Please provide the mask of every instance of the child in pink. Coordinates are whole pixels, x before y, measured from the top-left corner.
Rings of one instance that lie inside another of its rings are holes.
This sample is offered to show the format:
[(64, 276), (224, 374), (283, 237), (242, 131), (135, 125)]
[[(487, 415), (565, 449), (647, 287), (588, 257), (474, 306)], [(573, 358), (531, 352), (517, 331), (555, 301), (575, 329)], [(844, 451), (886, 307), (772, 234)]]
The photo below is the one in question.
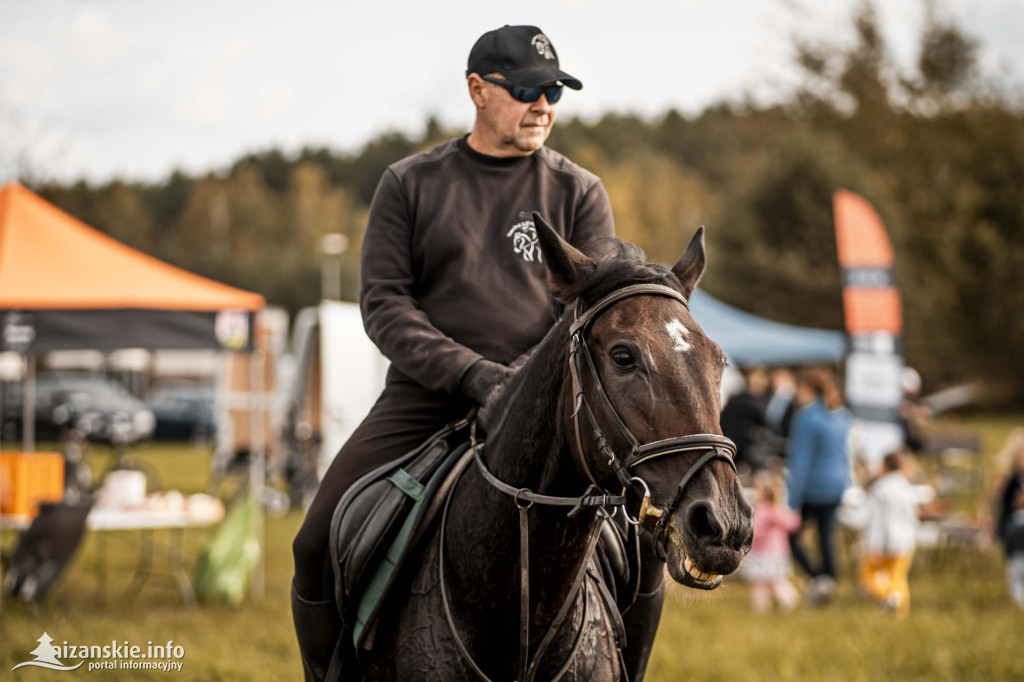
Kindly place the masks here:
[(791, 561), (789, 535), (800, 527), (801, 520), (799, 515), (781, 503), (781, 477), (764, 471), (755, 482), (757, 497), (754, 512), (754, 536), (752, 550), (744, 560), (742, 566), (743, 574), (751, 584), (751, 604), (754, 612), (763, 613), (771, 611), (773, 595), (781, 610), (790, 611), (799, 603), (799, 595), (789, 579), (791, 572)]

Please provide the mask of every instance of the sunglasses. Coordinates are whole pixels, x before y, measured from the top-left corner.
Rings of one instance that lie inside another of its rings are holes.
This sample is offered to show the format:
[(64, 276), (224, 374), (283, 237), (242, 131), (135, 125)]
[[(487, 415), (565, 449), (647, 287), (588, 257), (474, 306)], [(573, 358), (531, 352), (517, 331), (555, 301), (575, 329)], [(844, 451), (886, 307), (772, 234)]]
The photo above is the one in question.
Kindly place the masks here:
[(545, 86), (531, 87), (523, 87), (510, 82), (510, 81), (489, 76), (482, 76), (483, 80), (500, 86), (507, 90), (515, 100), (525, 103), (533, 103), (539, 100), (542, 94), (545, 95), (549, 104), (554, 104), (558, 102), (562, 95), (564, 86), (560, 83)]

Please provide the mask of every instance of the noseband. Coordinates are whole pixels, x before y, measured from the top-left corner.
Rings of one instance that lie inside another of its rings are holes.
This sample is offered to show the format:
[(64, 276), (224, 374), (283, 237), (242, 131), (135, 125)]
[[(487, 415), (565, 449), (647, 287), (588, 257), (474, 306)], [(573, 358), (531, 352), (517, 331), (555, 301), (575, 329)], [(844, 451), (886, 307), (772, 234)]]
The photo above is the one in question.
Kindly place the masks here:
[[(662, 284), (632, 284), (607, 295), (584, 312), (578, 299), (574, 311), (575, 318), (570, 330), (570, 347), (569, 356), (574, 398), (573, 418), (577, 460), (596, 492), (605, 492), (588, 465), (582, 437), (581, 412), (585, 414), (598, 449), (623, 487), (623, 492), (634, 491), (640, 499), (640, 507), (633, 517), (623, 503), (623, 512), (627, 521), (652, 533), (655, 550), (659, 557), (664, 558), (664, 549), (661, 542), (667, 523), (675, 509), (681, 502), (686, 485), (707, 464), (715, 460), (725, 461), (735, 470), (734, 458), (737, 446), (729, 439), (721, 435), (704, 433), (670, 438), (642, 444), (626, 425), (609, 398), (598, 373), (587, 343), (587, 334), (597, 318), (617, 302), (633, 296), (662, 296), (675, 299), (688, 308), (686, 299), (676, 290)], [(649, 485), (640, 477), (633, 475), (631, 469), (644, 462), (663, 457), (690, 452), (704, 452), (680, 480), (672, 500), (667, 505), (659, 506), (652, 503)], [(583, 385), (584, 370), (588, 374), (593, 390), (591, 394), (614, 419), (613, 427), (629, 445), (629, 450), (622, 458), (613, 449), (595, 417)]]

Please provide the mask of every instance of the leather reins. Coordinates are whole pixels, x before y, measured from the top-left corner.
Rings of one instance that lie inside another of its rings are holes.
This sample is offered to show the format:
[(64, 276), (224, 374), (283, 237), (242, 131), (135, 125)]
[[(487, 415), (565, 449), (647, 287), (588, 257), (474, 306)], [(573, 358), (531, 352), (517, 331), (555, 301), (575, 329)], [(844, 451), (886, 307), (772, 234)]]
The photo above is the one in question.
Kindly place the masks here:
[[(595, 524), (589, 535), (587, 545), (567, 596), (530, 660), (529, 651), (529, 546), (528, 511), (534, 504), (570, 507), (567, 516), (573, 518), (585, 507), (597, 508), (600, 515), (609, 519), (621, 506), (627, 521), (652, 533), (656, 555), (664, 560), (665, 552), (660, 541), (672, 512), (681, 501), (686, 485), (707, 464), (715, 460), (724, 460), (734, 469), (735, 444), (728, 438), (715, 434), (694, 434), (641, 444), (624, 422), (607, 395), (586, 342), (587, 331), (598, 316), (620, 300), (635, 296), (666, 296), (687, 305), (686, 299), (676, 290), (661, 284), (633, 284), (609, 293), (587, 311), (581, 311), (581, 301), (577, 300), (570, 332), (569, 358), (574, 400), (573, 418), (577, 461), (591, 483), (580, 497), (563, 497), (544, 495), (510, 485), (497, 478), (487, 467), (481, 455), (483, 444), (476, 441), (475, 422), (471, 428), (471, 447), (477, 468), (489, 484), (512, 498), (519, 513), (520, 541), (520, 647), (518, 682), (532, 682), (545, 652), (557, 633), (577, 597), (600, 534), (601, 523)], [(648, 460), (688, 452), (704, 452), (681, 479), (669, 504), (660, 506), (652, 503), (649, 486), (642, 478), (632, 475), (630, 468)], [(458, 650), (473, 672), (482, 680), (490, 682), (465, 647), (457, 631), (449, 604), (445, 579), (444, 542), (449, 507), (457, 482), (450, 487), (442, 516), (439, 553), (439, 574), (442, 602), (448, 624)], [(580, 412), (586, 414), (599, 450), (623, 487), (621, 494), (608, 494), (589, 468), (583, 443)], [(613, 450), (592, 411), (582, 382), (581, 355), (596, 394), (606, 410), (613, 416), (619, 432), (631, 446), (628, 454), (622, 459)], [(558, 681), (568, 669), (581, 643), (586, 613), (569, 656), (552, 681)], [(609, 608), (620, 652), (625, 643), (624, 627), (616, 608)], [(635, 516), (628, 514), (626, 491), (640, 488), (640, 506)], [(610, 607), (615, 607), (606, 587), (598, 583), (600, 594)]]

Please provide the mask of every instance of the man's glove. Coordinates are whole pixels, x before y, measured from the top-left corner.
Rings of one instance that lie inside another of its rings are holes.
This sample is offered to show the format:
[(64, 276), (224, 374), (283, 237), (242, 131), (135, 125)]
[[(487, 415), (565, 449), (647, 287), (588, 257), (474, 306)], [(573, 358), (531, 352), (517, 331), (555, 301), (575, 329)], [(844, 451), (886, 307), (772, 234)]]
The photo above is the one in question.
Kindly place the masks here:
[(492, 394), (509, 376), (510, 370), (504, 365), (481, 358), (468, 368), (461, 380), (459, 388), (460, 392), (482, 406), (486, 405), (488, 399)]

